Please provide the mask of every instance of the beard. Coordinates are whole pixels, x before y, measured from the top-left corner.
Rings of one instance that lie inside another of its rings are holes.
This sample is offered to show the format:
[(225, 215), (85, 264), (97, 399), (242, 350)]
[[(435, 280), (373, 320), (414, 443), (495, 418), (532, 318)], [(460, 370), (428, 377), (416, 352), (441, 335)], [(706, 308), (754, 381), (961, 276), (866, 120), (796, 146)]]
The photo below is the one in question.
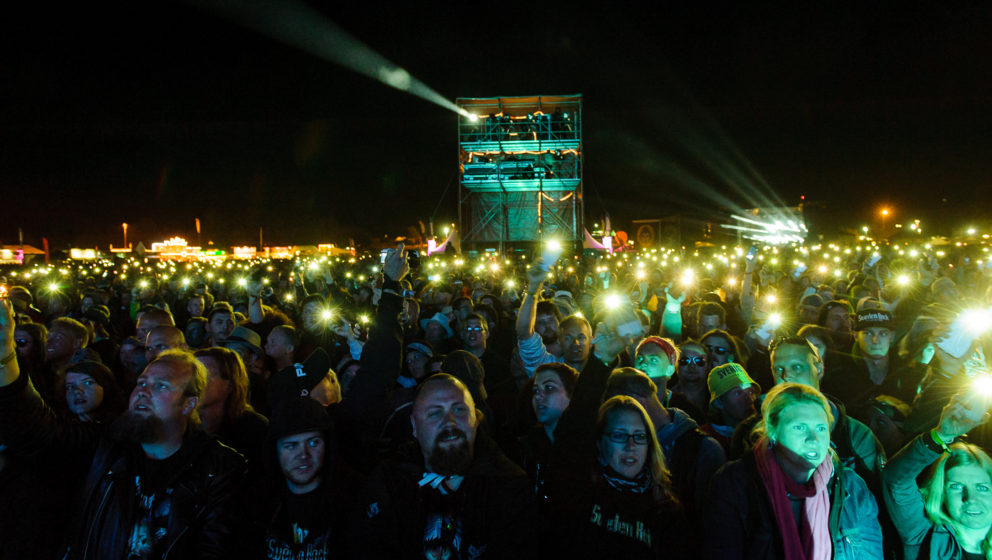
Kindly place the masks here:
[[(449, 428), (439, 433), (435, 440), (428, 462), (432, 472), (446, 476), (457, 475), (464, 475), (472, 461), (472, 449), (464, 432), (456, 428)], [(454, 435), (462, 437), (460, 441), (446, 447), (440, 446), (440, 439)]]
[(540, 334), (540, 335), (545, 346), (549, 346), (558, 342), (558, 332), (551, 330), (547, 330)]
[(165, 424), (161, 419), (150, 415), (139, 415), (127, 410), (113, 425), (112, 432), (116, 439), (132, 443), (152, 443), (163, 440), (166, 434)]

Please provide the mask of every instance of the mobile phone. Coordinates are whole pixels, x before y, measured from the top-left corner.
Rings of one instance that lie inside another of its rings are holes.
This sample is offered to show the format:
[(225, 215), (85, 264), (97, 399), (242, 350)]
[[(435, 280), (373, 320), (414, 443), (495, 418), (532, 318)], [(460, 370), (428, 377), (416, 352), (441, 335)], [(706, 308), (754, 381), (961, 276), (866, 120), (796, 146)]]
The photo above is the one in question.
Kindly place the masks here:
[(390, 250), (388, 249), (384, 249), (380, 251), (380, 264), (384, 264), (387, 257), (388, 257)]
[(9, 297), (9, 293), (8, 286), (5, 284), (0, 284), (0, 299), (6, 299)]
[(753, 246), (750, 246), (748, 251), (746, 257), (749, 260), (753, 260), (755, 257), (757, 253), (757, 247), (752, 245)]

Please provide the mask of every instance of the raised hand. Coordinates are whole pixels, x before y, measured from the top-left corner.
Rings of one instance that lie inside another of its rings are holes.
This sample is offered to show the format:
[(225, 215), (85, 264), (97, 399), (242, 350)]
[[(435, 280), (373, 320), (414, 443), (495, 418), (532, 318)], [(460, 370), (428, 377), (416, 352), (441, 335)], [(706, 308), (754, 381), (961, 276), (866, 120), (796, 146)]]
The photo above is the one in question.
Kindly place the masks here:
[(403, 243), (399, 243), (396, 249), (391, 249), (388, 254), (383, 265), (383, 273), (392, 280), (399, 281), (403, 279), (409, 272), (408, 256)]

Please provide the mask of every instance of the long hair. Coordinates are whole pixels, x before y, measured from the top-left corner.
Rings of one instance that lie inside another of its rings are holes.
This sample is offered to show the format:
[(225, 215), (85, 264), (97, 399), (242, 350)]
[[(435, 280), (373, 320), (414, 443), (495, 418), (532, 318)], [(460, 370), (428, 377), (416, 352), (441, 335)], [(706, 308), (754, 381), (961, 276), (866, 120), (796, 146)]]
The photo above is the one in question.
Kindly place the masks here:
[(219, 366), (221, 378), (230, 382), (232, 390), (226, 400), (224, 410), (224, 421), (226, 425), (236, 421), (246, 412), (253, 410), (248, 402), (249, 390), (249, 381), (245, 367), (238, 353), (232, 350), (221, 347), (211, 347), (197, 350), (193, 354), (197, 358), (208, 357), (214, 359)]
[(636, 399), (623, 395), (617, 395), (606, 400), (600, 407), (598, 412), (596, 433), (598, 438), (602, 438), (605, 433), (606, 427), (611, 414), (620, 411), (627, 410), (635, 413), (641, 418), (648, 436), (648, 466), (652, 482), (654, 497), (660, 501), (677, 501), (672, 491), (670, 476), (661, 447), (658, 441), (653, 423), (646, 411)]
[[(925, 510), (928, 518), (935, 524), (957, 531), (959, 524), (949, 516), (944, 506), (946, 477), (949, 470), (959, 466), (978, 466), (992, 478), (992, 459), (979, 447), (973, 444), (955, 443), (950, 446), (951, 452), (943, 454), (933, 466), (931, 475), (921, 488), (921, 493), (924, 499)], [(986, 558), (992, 558), (992, 529), (982, 542), (982, 551)]]

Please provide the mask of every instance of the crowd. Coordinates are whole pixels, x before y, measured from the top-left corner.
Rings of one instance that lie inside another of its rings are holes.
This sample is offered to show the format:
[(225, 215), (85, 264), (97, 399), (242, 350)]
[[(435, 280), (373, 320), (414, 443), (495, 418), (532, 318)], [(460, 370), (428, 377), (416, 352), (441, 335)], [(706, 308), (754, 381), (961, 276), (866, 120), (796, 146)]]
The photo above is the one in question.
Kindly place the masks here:
[(252, 558), (314, 560), (336, 557), (458, 559), (552, 557), (785, 559), (880, 558), (992, 559), (992, 434), (985, 423), (992, 391), (983, 345), (992, 321), (992, 280), (979, 258), (924, 248), (866, 246), (714, 251), (707, 255), (671, 251), (567, 256), (550, 249), (531, 258), (485, 255), (475, 263), (454, 256), (419, 260), (401, 245), (378, 258), (158, 264), (136, 259), (8, 269), (0, 314), (0, 558)]

